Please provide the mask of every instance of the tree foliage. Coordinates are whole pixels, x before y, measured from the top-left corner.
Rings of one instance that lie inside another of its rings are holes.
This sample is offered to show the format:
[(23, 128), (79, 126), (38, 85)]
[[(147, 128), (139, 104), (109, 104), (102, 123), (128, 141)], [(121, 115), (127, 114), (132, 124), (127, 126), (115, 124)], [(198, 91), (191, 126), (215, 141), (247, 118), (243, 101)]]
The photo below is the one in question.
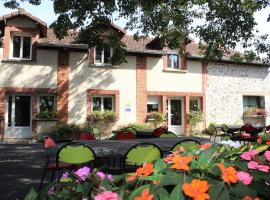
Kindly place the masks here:
[[(137, 30), (137, 35), (152, 35), (160, 38), (163, 46), (167, 45), (173, 49), (179, 47), (190, 33), (195, 33), (201, 42), (200, 47), (206, 58), (211, 59), (220, 59), (230, 49), (234, 49), (239, 42), (244, 48), (252, 46), (259, 53), (267, 53), (267, 58), (270, 59), (269, 46), (270, 42), (267, 40), (268, 36), (260, 36), (255, 29), (256, 24), (254, 13), (270, 6), (270, 0), (169, 0), (155, 0), (151, 1), (139, 0), (73, 0), (52, 0), (54, 4), (54, 12), (58, 15), (58, 19), (52, 24), (56, 34), (60, 38), (64, 37), (69, 28), (81, 30), (80, 41), (90, 45), (88, 46), (103, 45), (102, 35), (115, 15), (119, 18), (124, 18), (128, 20), (126, 28), (130, 30)], [(39, 5), (42, 0), (5, 0), (5, 6), (12, 8), (18, 8), (21, 2), (27, 1), (34, 5)], [(122, 44), (114, 47), (118, 50), (123, 47)], [(264, 20), (270, 21), (270, 17)], [(193, 23), (198, 21), (201, 23)]]

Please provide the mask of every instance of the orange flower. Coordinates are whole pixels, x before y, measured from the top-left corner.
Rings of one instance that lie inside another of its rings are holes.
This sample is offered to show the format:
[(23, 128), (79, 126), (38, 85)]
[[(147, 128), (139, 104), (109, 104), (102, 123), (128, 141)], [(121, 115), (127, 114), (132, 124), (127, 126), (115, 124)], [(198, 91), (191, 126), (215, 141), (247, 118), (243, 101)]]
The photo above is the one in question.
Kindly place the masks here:
[(151, 174), (152, 172), (153, 174), (153, 164), (151, 163), (145, 163), (144, 162), (143, 167), (137, 169), (136, 172), (138, 176), (147, 176)]
[(262, 139), (264, 139), (262, 137), (258, 137), (257, 140), (258, 143), (262, 143)]
[(203, 148), (204, 149), (208, 149), (212, 146), (211, 145), (210, 143), (206, 143), (206, 144), (199, 145), (199, 148), (202, 149)]
[(270, 141), (266, 141), (266, 144), (269, 145), (270, 145)]
[[(253, 200), (253, 198), (250, 196), (246, 196), (242, 199), (245, 200)], [(255, 200), (259, 200), (261, 199), (257, 197), (255, 198), (254, 199)]]
[(225, 182), (229, 184), (232, 183), (236, 183), (238, 181), (237, 172), (234, 167), (225, 167), (222, 163), (218, 163), (217, 165), (220, 169), (222, 173), (222, 178), (224, 181)]
[(135, 173), (128, 177), (127, 180), (128, 181), (132, 181), (136, 180), (138, 176), (147, 176), (151, 174), (152, 172), (153, 174), (153, 164), (151, 163), (144, 163), (143, 167), (138, 168)]
[(149, 188), (147, 188), (141, 193), (143, 194), (139, 197), (135, 197), (134, 200), (151, 200), (155, 197), (154, 196), (153, 194), (149, 194)]
[(189, 170), (189, 166), (188, 165), (191, 161), (192, 160), (192, 156), (183, 157), (179, 155), (175, 155), (172, 159), (173, 165), (172, 164), (171, 168), (182, 170), (188, 171)]
[(158, 181), (153, 181), (154, 186), (155, 185), (159, 185), (160, 184), (160, 180), (156, 180)]
[(203, 181), (196, 179), (194, 179), (190, 182), (192, 183), (184, 183), (182, 187), (185, 194), (186, 195), (192, 198), (194, 199), (192, 200), (205, 200), (210, 199), (210, 197), (207, 193), (209, 186), (207, 181)]

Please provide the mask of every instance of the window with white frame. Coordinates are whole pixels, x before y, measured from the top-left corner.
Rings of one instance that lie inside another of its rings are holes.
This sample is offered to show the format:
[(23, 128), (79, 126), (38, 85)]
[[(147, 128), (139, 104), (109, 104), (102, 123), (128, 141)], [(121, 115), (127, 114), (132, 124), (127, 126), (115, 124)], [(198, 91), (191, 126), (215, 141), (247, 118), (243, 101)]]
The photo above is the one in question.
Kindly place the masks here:
[(167, 65), (168, 63), (167, 67), (171, 69), (179, 69), (179, 55), (177, 54), (168, 54), (168, 60)]
[(201, 98), (199, 97), (190, 97), (190, 110), (193, 111), (200, 111), (201, 109)]
[(110, 110), (114, 110), (114, 96), (106, 95), (97, 95), (92, 97), (92, 111), (99, 111)]
[(113, 52), (111, 47), (99, 48), (101, 47), (95, 47), (95, 51), (94, 62), (96, 64), (111, 64), (112, 52)]
[(18, 35), (14, 35), (12, 36), (11, 45), (11, 58), (16, 59), (20, 59), (29, 60), (31, 59), (32, 41), (31, 37), (30, 36)]
[(147, 99), (147, 111), (148, 113), (152, 112), (156, 112), (160, 110), (161, 98), (160, 96), (148, 96)]
[(56, 108), (56, 96), (54, 95), (40, 95), (38, 99), (39, 99), (39, 112), (54, 112)]

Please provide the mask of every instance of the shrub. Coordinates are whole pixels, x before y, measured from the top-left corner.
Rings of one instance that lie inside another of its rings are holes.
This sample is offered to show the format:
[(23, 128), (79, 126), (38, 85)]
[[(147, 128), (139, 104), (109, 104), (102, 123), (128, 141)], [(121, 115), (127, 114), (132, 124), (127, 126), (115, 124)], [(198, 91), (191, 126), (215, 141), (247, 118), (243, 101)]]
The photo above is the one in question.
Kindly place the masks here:
[(120, 125), (116, 128), (119, 130), (122, 130), (130, 127), (136, 129), (136, 130), (140, 130), (146, 128), (152, 128), (152, 125), (147, 123), (130, 123), (128, 124)]
[(151, 112), (147, 114), (147, 122), (149, 122), (153, 124), (154, 126), (154, 128), (156, 128), (160, 126), (166, 119), (166, 117), (164, 113), (160, 112)]
[(95, 130), (99, 130), (98, 131), (94, 131), (98, 134), (99, 139), (102, 137), (108, 137), (111, 133), (111, 129), (113, 125), (117, 120), (117, 117), (114, 111), (106, 110), (104, 111), (94, 111), (88, 114), (87, 118), (87, 122), (88, 126)]
[(52, 119), (58, 118), (57, 117), (57, 111), (56, 110), (54, 111), (43, 111), (39, 112), (36, 116), (36, 118), (43, 119), (49, 119), (47, 120)]
[(197, 111), (191, 110), (189, 114), (187, 116), (187, 120), (189, 123), (191, 127), (191, 133), (196, 133), (198, 132), (197, 128), (198, 124), (204, 120), (203, 113), (202, 111)]
[(57, 140), (72, 140), (77, 139), (77, 137), (81, 130), (79, 125), (78, 125), (74, 123), (65, 123), (63, 124), (59, 124), (55, 127), (54, 127), (52, 132), (53, 133), (49, 134)]

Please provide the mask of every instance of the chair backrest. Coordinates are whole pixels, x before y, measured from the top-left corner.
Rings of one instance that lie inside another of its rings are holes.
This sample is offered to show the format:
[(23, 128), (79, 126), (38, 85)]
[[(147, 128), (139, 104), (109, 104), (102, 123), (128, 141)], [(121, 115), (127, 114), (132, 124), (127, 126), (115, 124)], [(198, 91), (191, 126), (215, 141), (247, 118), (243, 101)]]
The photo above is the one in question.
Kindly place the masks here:
[(163, 155), (161, 150), (157, 145), (150, 143), (141, 143), (136, 145), (135, 145), (128, 150), (125, 156), (125, 163), (137, 165), (141, 165), (146, 162), (151, 163), (158, 159), (162, 158)]
[(252, 132), (258, 130), (249, 123), (247, 123), (241, 127), (240, 130), (240, 131), (244, 131), (246, 133), (251, 134)]
[(160, 135), (160, 138), (174, 138), (178, 136), (174, 133), (169, 131), (168, 131), (163, 133)]
[(128, 131), (120, 131), (122, 132), (118, 132), (115, 137), (116, 140), (123, 140), (136, 139), (136, 136), (132, 133)]
[(84, 144), (77, 142), (73, 142), (63, 145), (58, 151), (56, 157), (56, 163), (58, 167), (59, 162), (64, 162), (70, 164), (81, 164), (88, 163), (91, 161), (95, 160), (96, 157), (94, 151), (88, 146)]
[(52, 138), (49, 136), (44, 136), (44, 142), (43, 140), (45, 150), (47, 148), (55, 147), (56, 145)]
[(225, 124), (222, 124), (222, 131), (225, 132), (226, 132), (230, 131), (229, 127)]
[(157, 137), (157, 138), (160, 137), (161, 134), (168, 131), (166, 127), (158, 127), (160, 128), (156, 128), (152, 133), (152, 136)]
[(84, 133), (80, 133), (79, 138), (79, 140), (96, 140), (95, 136), (92, 134), (88, 132), (82, 132)]
[(133, 127), (127, 127), (122, 130), (127, 131), (128, 131), (134, 134), (135, 136), (137, 132), (137, 130)]
[(217, 134), (217, 130), (215, 126), (212, 124), (210, 124), (209, 126), (210, 132), (211, 130), (212, 135), (216, 135)]
[(184, 140), (179, 142), (174, 145), (171, 149), (172, 152), (175, 152), (179, 147), (183, 147), (185, 149), (194, 150), (198, 148), (200, 144), (200, 142), (196, 140), (192, 139), (186, 139)]

